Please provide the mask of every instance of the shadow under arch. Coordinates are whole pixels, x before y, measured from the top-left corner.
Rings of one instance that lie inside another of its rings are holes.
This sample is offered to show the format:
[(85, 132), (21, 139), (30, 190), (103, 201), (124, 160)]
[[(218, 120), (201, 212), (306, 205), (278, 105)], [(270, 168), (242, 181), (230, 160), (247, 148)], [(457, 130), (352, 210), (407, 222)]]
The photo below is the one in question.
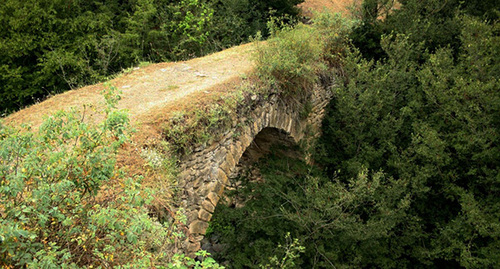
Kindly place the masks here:
[[(285, 113), (284, 116), (278, 117), (274, 120), (269, 117), (261, 117), (263, 122), (259, 123), (255, 129), (247, 129), (239, 136), (229, 140), (232, 142), (226, 146), (226, 150), (219, 151), (217, 150), (212, 153), (213, 159), (223, 158), (214, 162), (220, 164), (208, 169), (210, 169), (206, 187), (208, 191), (203, 201), (197, 200), (195, 195), (191, 195), (192, 199), (188, 202), (192, 204), (201, 204), (197, 209), (197, 215), (195, 212), (191, 213), (191, 219), (188, 219), (189, 226), (188, 231), (188, 236), (189, 244), (187, 249), (189, 253), (193, 253), (201, 248), (201, 244), (215, 209), (220, 200), (224, 198), (224, 193), (225, 189), (233, 189), (237, 183), (233, 181), (242, 171), (251, 167), (261, 158), (278, 149), (286, 154), (299, 158), (305, 157), (300, 153), (298, 143), (301, 137), (297, 138), (292, 134), (296, 134), (295, 126), (301, 126), (292, 116)], [(276, 123), (284, 126), (276, 126)]]
[[(276, 150), (276, 147), (287, 148), (295, 148), (298, 146), (297, 143), (290, 134), (285, 131), (284, 130), (272, 127), (266, 127), (257, 134), (254, 139), (246, 149), (242, 155), (239, 162), (236, 166), (236, 174), (239, 167), (243, 167), (254, 164), (256, 162), (261, 158), (272, 152), (272, 150)], [(293, 152), (289, 152), (289, 154), (298, 154), (298, 150), (293, 150)]]

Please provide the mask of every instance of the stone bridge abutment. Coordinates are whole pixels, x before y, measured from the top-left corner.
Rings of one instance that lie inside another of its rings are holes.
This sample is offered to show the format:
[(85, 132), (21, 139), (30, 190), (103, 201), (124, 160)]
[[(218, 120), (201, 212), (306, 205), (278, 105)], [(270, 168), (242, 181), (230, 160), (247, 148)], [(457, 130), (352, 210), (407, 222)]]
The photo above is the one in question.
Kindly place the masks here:
[(181, 247), (186, 252), (191, 254), (199, 250), (213, 213), (226, 188), (230, 186), (230, 177), (235, 171), (237, 165), (245, 152), (258, 136), (257, 146), (266, 150), (273, 139), (282, 139), (299, 143), (312, 139), (320, 133), (321, 123), (325, 112), (325, 108), (331, 99), (331, 85), (325, 86), (316, 86), (306, 101), (310, 104), (310, 112), (304, 117), (303, 105), (289, 104), (273, 96), (262, 102), (245, 115), (238, 115), (239, 121), (235, 128), (227, 132), (218, 142), (192, 153), (180, 166), (179, 186), (182, 191), (180, 207), (185, 209), (187, 217), (187, 239)]

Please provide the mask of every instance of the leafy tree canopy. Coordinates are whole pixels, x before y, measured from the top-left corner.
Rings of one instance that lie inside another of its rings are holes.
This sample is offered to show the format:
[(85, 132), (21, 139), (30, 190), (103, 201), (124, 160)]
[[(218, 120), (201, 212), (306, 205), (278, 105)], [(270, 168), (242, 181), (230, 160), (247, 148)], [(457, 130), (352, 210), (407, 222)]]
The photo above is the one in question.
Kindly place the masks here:
[[(323, 134), (317, 145), (314, 156), (319, 169), (281, 156), (266, 160), (260, 167), (266, 184), (248, 184), (245, 207), (237, 209), (217, 208), (224, 213), (215, 215), (214, 231), (223, 234), (230, 245), (224, 257), (232, 262), (235, 268), (254, 267), (273, 252), (273, 242), (281, 242), (288, 231), (306, 248), (297, 260), (297, 268), (495, 268), (500, 266), (500, 89), (500, 28), (498, 22), (498, 5), (491, 5), (495, 1), (458, 3), (453, 1), (426, 1), (402, 0), (400, 9), (381, 17), (365, 18), (352, 34), (353, 44), (344, 54), (342, 72), (344, 79), (334, 90), (334, 97), (324, 121)], [(375, 10), (380, 10), (383, 1), (376, 1)]]

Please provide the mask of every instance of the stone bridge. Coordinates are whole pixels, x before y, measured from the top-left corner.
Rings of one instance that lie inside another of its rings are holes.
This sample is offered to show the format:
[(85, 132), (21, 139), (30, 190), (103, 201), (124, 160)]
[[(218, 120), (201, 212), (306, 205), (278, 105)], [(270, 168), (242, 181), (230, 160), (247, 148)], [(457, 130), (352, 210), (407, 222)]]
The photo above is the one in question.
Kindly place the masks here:
[[(185, 209), (188, 220), (185, 228), (188, 239), (179, 246), (173, 247), (188, 253), (192, 253), (198, 250), (216, 206), (223, 195), (224, 190), (231, 185), (230, 180), (237, 171), (237, 165), (245, 166), (241, 157), (247, 155), (261, 156), (269, 151), (269, 145), (274, 142), (307, 143), (320, 133), (320, 126), (324, 113), (324, 109), (332, 97), (331, 88), (334, 82), (330, 78), (320, 77), (318, 84), (308, 89), (305, 95), (294, 98), (283, 98), (277, 90), (271, 94), (267, 92), (265, 97), (257, 95), (244, 102), (245, 108), (236, 113), (237, 122), (233, 122), (233, 129), (228, 130), (217, 143), (195, 150), (193, 154), (185, 158), (179, 170), (183, 172), (179, 175), (180, 207)], [(230, 81), (252, 71), (254, 67), (250, 55), (255, 49), (255, 43), (250, 43), (189, 61), (174, 63), (161, 63), (139, 68), (139, 67), (108, 82), (120, 90), (122, 99), (116, 108), (128, 110), (133, 125), (141, 126), (145, 133), (155, 133), (152, 137), (159, 137), (151, 126), (157, 123), (148, 121), (156, 115), (162, 115), (165, 107), (173, 106), (189, 101), (189, 95), (212, 88), (226, 81)], [(5, 119), (5, 123), (14, 125), (29, 124), (36, 129), (43, 121), (43, 115), (52, 114), (59, 110), (67, 110), (72, 107), (80, 107), (84, 104), (99, 105), (103, 100), (101, 91), (107, 88), (106, 84), (97, 84), (59, 94), (44, 101), (12, 114)], [(132, 148), (126, 153), (132, 155), (139, 151)], [(309, 107), (305, 113), (304, 107)]]
[(332, 97), (331, 87), (334, 82), (330, 81), (316, 86), (303, 101), (309, 103), (310, 112), (304, 116), (303, 105), (291, 102), (287, 102), (274, 95), (261, 102), (244, 115), (238, 115), (240, 123), (233, 126), (241, 126), (227, 132), (218, 142), (204, 148), (199, 148), (182, 163), (180, 170), (179, 190), (182, 190), (180, 206), (186, 210), (187, 220), (187, 239), (181, 247), (186, 253), (192, 254), (201, 248), (201, 242), (209, 225), (213, 213), (219, 201), (223, 196), (224, 190), (231, 185), (230, 179), (237, 171), (237, 166), (242, 160), (242, 155), (251, 150), (254, 156), (264, 155), (269, 149), (269, 145), (279, 140), (291, 143), (307, 143), (320, 133), (321, 123), (325, 112), (325, 108)]

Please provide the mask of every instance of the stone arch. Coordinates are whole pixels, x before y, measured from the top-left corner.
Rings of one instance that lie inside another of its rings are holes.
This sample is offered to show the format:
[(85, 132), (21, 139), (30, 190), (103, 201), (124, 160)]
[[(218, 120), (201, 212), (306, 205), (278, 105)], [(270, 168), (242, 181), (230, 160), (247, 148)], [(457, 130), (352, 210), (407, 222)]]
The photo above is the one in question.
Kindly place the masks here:
[(181, 201), (180, 206), (186, 210), (187, 220), (187, 239), (181, 247), (186, 252), (192, 254), (201, 248), (201, 243), (216, 206), (222, 197), (224, 190), (229, 184), (229, 178), (240, 161), (244, 153), (252, 143), (259, 143), (259, 140), (282, 140), (288, 143), (298, 143), (305, 137), (308, 132), (318, 134), (325, 107), (331, 98), (331, 92), (324, 88), (317, 88), (311, 98), (312, 109), (307, 118), (303, 117), (296, 104), (287, 104), (274, 97), (260, 104), (247, 115), (241, 115), (240, 127), (230, 131), (218, 142), (206, 148), (197, 150), (190, 158), (182, 164), (180, 177)]

